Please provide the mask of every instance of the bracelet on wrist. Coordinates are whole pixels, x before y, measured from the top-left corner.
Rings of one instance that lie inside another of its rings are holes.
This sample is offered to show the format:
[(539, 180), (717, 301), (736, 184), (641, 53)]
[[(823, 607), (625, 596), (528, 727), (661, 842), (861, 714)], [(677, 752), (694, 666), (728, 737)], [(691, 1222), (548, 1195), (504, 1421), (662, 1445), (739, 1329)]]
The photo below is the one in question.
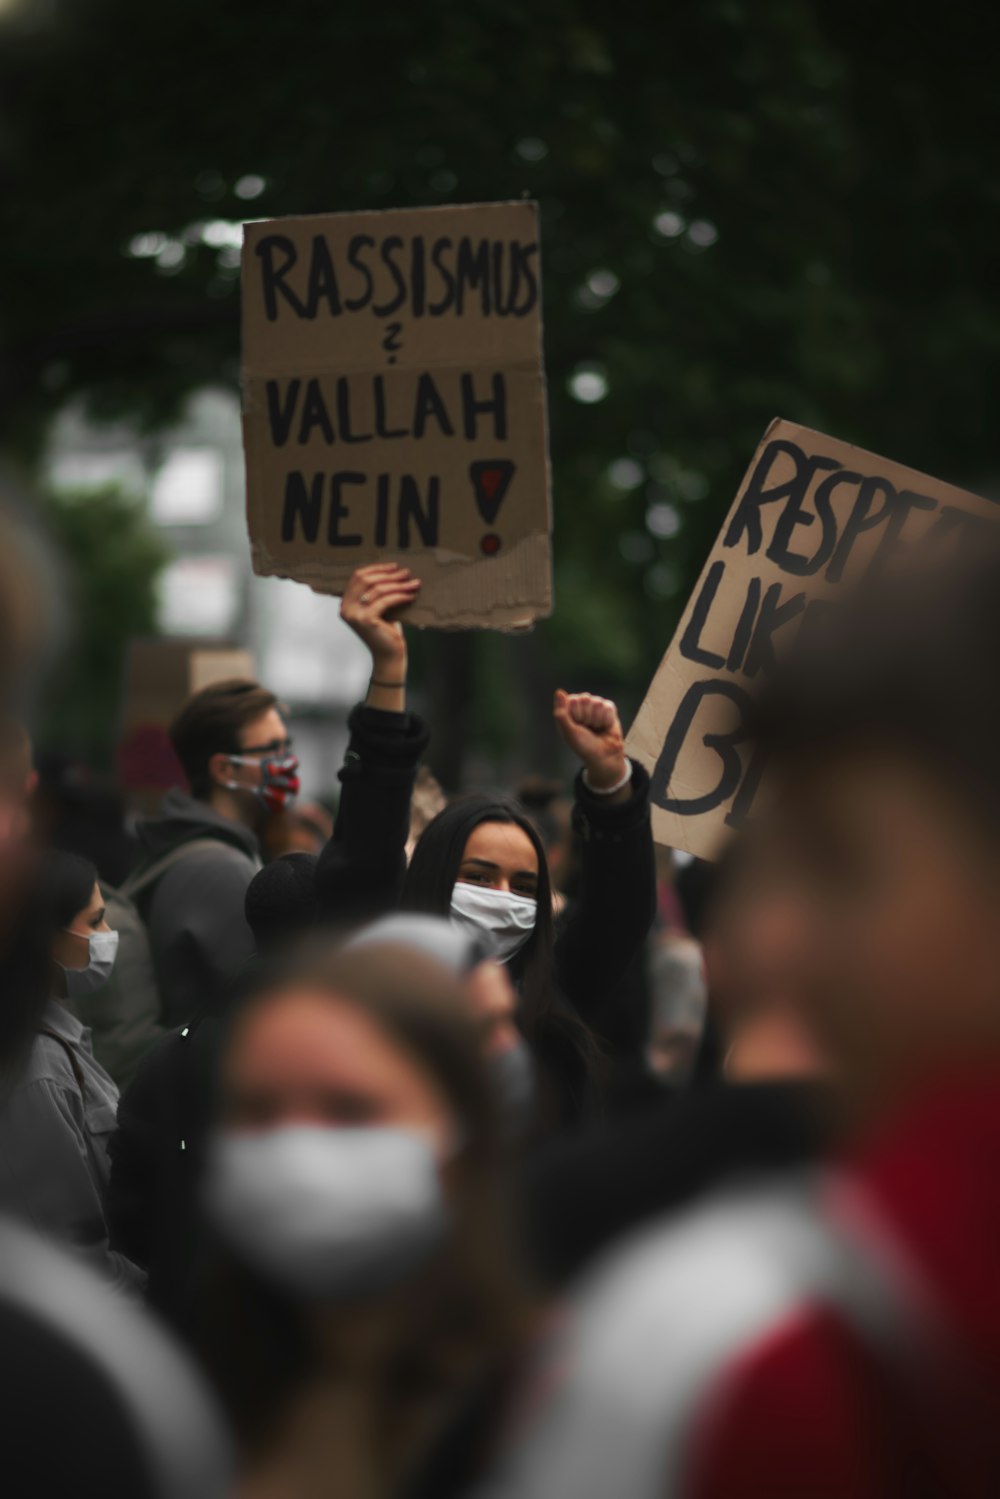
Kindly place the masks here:
[(588, 771), (585, 767), (582, 774), (583, 783), (592, 794), (601, 797), (605, 797), (613, 795), (624, 788), (631, 782), (633, 771), (631, 760), (626, 760), (626, 770), (619, 780), (609, 787), (597, 787), (592, 784)]
[(369, 682), (369, 686), (388, 689), (401, 689), (405, 688), (407, 684), (405, 679), (402, 681), (392, 682), (378, 679), (372, 675)]

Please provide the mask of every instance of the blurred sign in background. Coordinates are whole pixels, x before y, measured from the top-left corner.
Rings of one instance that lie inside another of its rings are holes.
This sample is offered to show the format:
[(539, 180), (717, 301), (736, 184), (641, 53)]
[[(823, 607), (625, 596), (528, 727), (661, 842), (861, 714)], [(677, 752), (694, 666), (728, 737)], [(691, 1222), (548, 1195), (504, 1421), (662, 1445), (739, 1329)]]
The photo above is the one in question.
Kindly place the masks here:
[(250, 650), (261, 678), (290, 705), (307, 795), (329, 793), (346, 741), (346, 714), (365, 690), (370, 662), (364, 648), (340, 621), (338, 601), (323, 598), (294, 583), (257, 578), (248, 567), (244, 494), (244, 467), (238, 399), (229, 391), (208, 389), (191, 397), (182, 420), (150, 436), (125, 423), (94, 424), (75, 405), (64, 409), (52, 426), (42, 472), (48, 488), (69, 502), (86, 507), (93, 492), (113, 488), (129, 497), (163, 542), (165, 562), (155, 582), (155, 627), (165, 636), (225, 639)]

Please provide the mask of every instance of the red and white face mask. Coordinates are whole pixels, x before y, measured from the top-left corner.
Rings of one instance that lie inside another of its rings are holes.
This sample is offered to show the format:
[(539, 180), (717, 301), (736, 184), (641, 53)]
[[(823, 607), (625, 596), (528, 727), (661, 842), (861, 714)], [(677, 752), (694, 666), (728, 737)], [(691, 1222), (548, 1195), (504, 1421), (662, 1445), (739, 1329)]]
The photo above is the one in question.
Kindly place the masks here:
[(257, 785), (248, 786), (232, 781), (226, 783), (229, 789), (252, 792), (259, 799), (269, 813), (280, 813), (288, 807), (300, 791), (299, 760), (293, 753), (279, 758), (257, 760), (253, 757), (236, 755), (228, 757), (233, 765), (252, 765), (260, 768), (260, 780)]

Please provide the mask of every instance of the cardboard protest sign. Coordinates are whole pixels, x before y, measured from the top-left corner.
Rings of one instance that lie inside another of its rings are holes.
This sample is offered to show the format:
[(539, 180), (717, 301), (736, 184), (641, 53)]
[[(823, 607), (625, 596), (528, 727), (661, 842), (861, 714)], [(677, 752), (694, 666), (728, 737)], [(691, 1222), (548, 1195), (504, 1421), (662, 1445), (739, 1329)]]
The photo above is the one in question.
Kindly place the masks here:
[(125, 671), (118, 762), (120, 781), (136, 803), (152, 809), (162, 791), (185, 785), (185, 777), (168, 738), (168, 727), (189, 696), (214, 682), (235, 678), (254, 678), (254, 660), (248, 651), (217, 642), (170, 639), (140, 639), (130, 642)]
[(382, 560), (402, 561), (424, 580), (419, 600), (407, 613), (408, 622), (432, 626), (518, 629), (551, 612), (550, 514), (545, 392), (541, 353), (540, 277), (537, 205), (528, 201), (282, 219), (246, 225), (243, 254), (243, 396), (248, 525), (255, 572), (294, 578), (321, 592), (341, 593), (355, 567)]
[(706, 858), (717, 856), (728, 828), (738, 827), (750, 812), (764, 768), (745, 743), (745, 715), (753, 693), (819, 601), (919, 542), (938, 548), (955, 545), (974, 527), (997, 524), (1000, 510), (995, 504), (847, 444), (784, 421), (774, 421), (765, 434), (628, 737), (628, 750), (651, 773), (654, 829), (657, 842)]

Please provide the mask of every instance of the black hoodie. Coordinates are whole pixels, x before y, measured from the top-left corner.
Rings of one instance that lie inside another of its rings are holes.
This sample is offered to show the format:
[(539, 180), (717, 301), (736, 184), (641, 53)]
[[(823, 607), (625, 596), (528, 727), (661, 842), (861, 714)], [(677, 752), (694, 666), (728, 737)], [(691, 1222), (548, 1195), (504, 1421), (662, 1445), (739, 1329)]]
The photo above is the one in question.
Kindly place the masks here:
[(214, 811), (208, 804), (176, 790), (166, 793), (159, 818), (142, 821), (136, 827), (143, 855), (135, 875), (139, 875), (184, 843), (199, 842), (199, 847), (172, 865), (152, 885), (134, 897), (148, 928), (163, 1010), (163, 1023), (169, 1027), (184, 1024), (205, 1005), (214, 1002), (253, 953), (253, 940), (244, 915), (245, 891), (261, 864), (257, 838), (251, 829)]

